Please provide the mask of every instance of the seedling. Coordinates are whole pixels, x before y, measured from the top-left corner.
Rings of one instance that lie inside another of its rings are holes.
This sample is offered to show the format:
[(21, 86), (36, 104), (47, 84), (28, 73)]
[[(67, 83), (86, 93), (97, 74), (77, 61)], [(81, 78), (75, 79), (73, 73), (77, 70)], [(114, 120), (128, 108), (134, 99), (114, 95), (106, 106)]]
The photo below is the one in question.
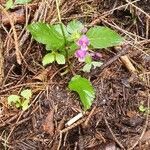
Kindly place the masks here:
[(145, 107), (143, 103), (141, 103), (139, 107), (139, 111), (145, 114), (150, 114), (150, 108)]
[[(59, 22), (58, 24), (50, 24), (39, 22), (34, 23), (30, 24), (27, 28), (28, 30), (31, 34), (34, 39), (38, 42), (45, 45), (46, 53), (47, 54), (43, 57), (42, 62), (43, 66), (45, 66), (55, 62), (62, 65), (66, 63), (70, 65), (71, 61), (68, 59), (73, 58), (78, 59), (79, 63), (84, 63), (84, 68), (83, 66), (82, 71), (86, 72), (90, 72), (91, 70), (101, 66), (103, 64), (100, 60), (101, 56), (101, 53), (96, 51), (100, 51), (100, 49), (106, 48), (114, 46), (119, 45), (123, 42), (123, 39), (119, 34), (107, 27), (101, 26), (97, 26), (89, 28), (89, 31), (80, 21), (76, 20), (73, 20), (67, 24), (65, 25), (62, 23), (61, 18), (59, 7), (59, 1), (55, 0), (56, 2), (56, 6), (58, 14), (58, 18)], [(81, 102), (82, 102), (84, 111), (85, 111), (90, 108), (95, 97), (95, 91), (90, 81), (85, 78), (80, 76), (81, 75), (75, 75), (71, 80), (69, 83), (69, 89), (78, 93), (80, 97)]]
[(20, 95), (10, 95), (8, 98), (8, 103), (11, 107), (12, 105), (18, 107), (16, 108), (20, 108), (25, 111), (26, 110), (29, 108), (29, 103), (32, 96), (32, 91), (30, 89), (26, 89), (26, 90), (21, 91)]
[(26, 4), (32, 1), (33, 0), (18, 0), (12, 1), (14, 0), (8, 0), (5, 5), (6, 7), (6, 9), (10, 9), (14, 8), (15, 5), (22, 4)]
[[(46, 45), (47, 54), (44, 56), (42, 62), (44, 66), (54, 62), (56, 62), (59, 64), (65, 64), (66, 62), (66, 58), (69, 57), (69, 58), (75, 56), (79, 61), (80, 62), (84, 62), (85, 64), (83, 71), (89, 72), (93, 66), (93, 69), (102, 65), (102, 61), (94, 61), (93, 59), (98, 53), (94, 51), (93, 50), (105, 48), (115, 46), (119, 44), (123, 41), (123, 38), (118, 34), (112, 30), (106, 27), (99, 26), (93, 27), (88, 30), (86, 29), (82, 23), (76, 20), (74, 20), (70, 22), (65, 26), (64, 24), (58, 24), (52, 25), (40, 22), (34, 23), (28, 26), (28, 29), (31, 33), (34, 39), (40, 43)], [(61, 26), (63, 30), (63, 32), (62, 33)]]

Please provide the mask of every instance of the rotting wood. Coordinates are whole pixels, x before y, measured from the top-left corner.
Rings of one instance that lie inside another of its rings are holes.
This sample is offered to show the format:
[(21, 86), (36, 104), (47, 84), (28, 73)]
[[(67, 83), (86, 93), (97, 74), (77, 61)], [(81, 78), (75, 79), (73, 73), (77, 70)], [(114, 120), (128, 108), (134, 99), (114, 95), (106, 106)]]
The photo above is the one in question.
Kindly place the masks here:
[(4, 64), (3, 51), (3, 45), (1, 37), (1, 33), (0, 35), (0, 85), (2, 85), (2, 83), (4, 76)]

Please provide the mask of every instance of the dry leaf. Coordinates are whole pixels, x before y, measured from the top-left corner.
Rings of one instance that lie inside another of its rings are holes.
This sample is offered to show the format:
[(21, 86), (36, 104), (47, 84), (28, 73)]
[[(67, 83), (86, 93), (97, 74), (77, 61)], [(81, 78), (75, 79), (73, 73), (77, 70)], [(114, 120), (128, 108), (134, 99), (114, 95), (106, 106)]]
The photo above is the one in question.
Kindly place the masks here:
[(47, 116), (42, 125), (44, 131), (49, 134), (52, 135), (54, 134), (54, 124), (53, 120), (54, 114), (54, 109), (50, 111)]
[(47, 80), (48, 70), (46, 69), (44, 70), (39, 74), (32, 79), (36, 80), (41, 81), (46, 81)]

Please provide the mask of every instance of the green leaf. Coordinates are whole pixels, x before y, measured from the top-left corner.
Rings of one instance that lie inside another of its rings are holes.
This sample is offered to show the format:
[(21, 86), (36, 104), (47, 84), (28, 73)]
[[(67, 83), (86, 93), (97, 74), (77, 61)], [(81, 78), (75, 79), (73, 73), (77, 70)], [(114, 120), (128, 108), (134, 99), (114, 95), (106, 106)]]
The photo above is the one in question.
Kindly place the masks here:
[(85, 72), (90, 72), (91, 68), (92, 68), (92, 64), (88, 63), (86, 64), (85, 64), (82, 70)]
[(55, 57), (54, 53), (49, 53), (47, 54), (43, 57), (42, 62), (43, 66), (44, 66), (51, 63), (55, 61)]
[(55, 53), (55, 57), (57, 58), (55, 58), (57, 63), (60, 64), (65, 64), (65, 56), (61, 54), (57, 53)]
[(139, 108), (140, 112), (145, 112), (146, 110), (146, 108), (142, 105), (140, 105)]
[(73, 77), (69, 83), (69, 89), (78, 93), (80, 97), (82, 103), (84, 107), (84, 110), (86, 110), (90, 108), (95, 97), (95, 92), (93, 87), (91, 83), (87, 79), (80, 76), (81, 75), (77, 75)]
[(15, 4), (25, 4), (31, 2), (33, 0), (15, 0)]
[(29, 100), (32, 96), (32, 91), (29, 89), (25, 89), (27, 90), (23, 90), (20, 95), (26, 99), (27, 100)]
[(79, 32), (76, 31), (74, 32), (68, 37), (68, 41), (74, 41), (78, 40), (81, 36)]
[(123, 39), (119, 34), (107, 27), (95, 26), (97, 27), (90, 28), (87, 33), (87, 37), (89, 38), (90, 42), (90, 43), (93, 47), (94, 48), (105, 48), (115, 46), (121, 44), (123, 41)]
[[(53, 25), (54, 29), (60, 34), (63, 36), (62, 30), (61, 29), (61, 25), (59, 24), (55, 24), (57, 25)], [(64, 32), (65, 36), (68, 37), (69, 35), (69, 34), (65, 25), (63, 23), (62, 25)]]
[(85, 61), (87, 64), (91, 64), (92, 60), (91, 56), (89, 55), (87, 55), (85, 59)]
[(24, 111), (28, 109), (29, 107), (29, 100), (25, 100), (21, 105), (22, 107), (23, 112)]
[(17, 95), (10, 95), (8, 98), (8, 104), (11, 105), (12, 105), (13, 102), (14, 104), (18, 102), (20, 102), (20, 97)]
[(8, 0), (5, 5), (6, 9), (10, 9), (14, 7), (14, 5), (13, 0)]
[(15, 105), (17, 108), (21, 107), (21, 106), (20, 102), (16, 102)]
[(69, 57), (73, 56), (75, 52), (78, 48), (77, 44), (74, 42), (72, 43), (71, 44), (68, 49), (68, 53)]
[(72, 34), (73, 33), (77, 32), (81, 32), (81, 31), (84, 27), (84, 26), (80, 21), (74, 20), (70, 22), (69, 22), (67, 26), (67, 31)]
[(92, 64), (94, 66), (94, 70), (96, 67), (99, 67), (104, 63), (100, 62), (93, 61)]
[(64, 39), (61, 34), (60, 34), (55, 30), (53, 26), (43, 23), (39, 22), (31, 24), (27, 27), (30, 32), (35, 40), (39, 42), (39, 43), (46, 44), (46, 49), (49, 50), (57, 50), (62, 48), (63, 46), (64, 48)]

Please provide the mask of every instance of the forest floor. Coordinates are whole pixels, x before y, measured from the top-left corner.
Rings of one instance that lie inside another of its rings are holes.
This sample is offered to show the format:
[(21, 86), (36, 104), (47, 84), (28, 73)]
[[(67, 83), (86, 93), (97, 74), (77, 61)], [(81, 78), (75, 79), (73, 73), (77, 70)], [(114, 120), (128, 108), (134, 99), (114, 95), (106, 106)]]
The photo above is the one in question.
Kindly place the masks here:
[[(149, 150), (150, 148), (150, 132), (149, 111), (142, 111), (140, 108), (145, 108), (149, 110), (150, 92), (149, 94), (150, 84), (150, 0), (137, 0), (130, 2), (130, 0), (62, 0), (60, 9), (63, 23), (65, 24), (73, 19), (76, 19), (82, 22), (87, 26), (101, 25), (109, 27), (113, 29), (125, 38), (125, 43), (119, 48), (110, 48), (100, 50), (102, 54), (102, 60), (104, 64), (100, 67), (89, 73), (82, 73), (82, 75), (88, 77), (92, 83), (96, 91), (96, 97), (91, 109), (87, 113), (84, 117), (69, 127), (64, 126), (66, 122), (79, 113), (82, 109), (79, 98), (76, 94), (69, 91), (67, 87), (72, 73), (62, 75), (65, 67), (55, 64), (50, 65), (44, 68), (41, 62), (43, 56), (45, 52), (45, 47), (32, 39), (30, 34), (26, 30), (27, 25), (33, 22), (40, 21), (53, 24), (58, 21), (56, 8), (54, 0), (43, 0), (39, 2), (35, 0), (29, 4), (17, 6), (13, 9), (8, 11), (0, 10), (0, 79), (0, 150), (10, 149), (15, 150), (84, 150)], [(21, 90), (28, 88), (32, 89), (33, 95), (30, 104), (30, 108), (24, 112), (14, 107), (10, 107), (7, 102), (7, 97), (12, 94), (18, 94)], [(16, 60), (16, 43), (22, 55), (20, 66)], [(81, 65), (75, 61), (73, 65), (76, 66), (75, 72), (80, 72)], [(17, 34), (18, 40), (14, 41), (14, 35), (13, 26)], [(126, 64), (123, 55), (129, 60), (130, 65)], [(7, 2), (0, 0), (1, 7)], [(14, 24), (9, 20), (8, 16), (14, 20)]]

